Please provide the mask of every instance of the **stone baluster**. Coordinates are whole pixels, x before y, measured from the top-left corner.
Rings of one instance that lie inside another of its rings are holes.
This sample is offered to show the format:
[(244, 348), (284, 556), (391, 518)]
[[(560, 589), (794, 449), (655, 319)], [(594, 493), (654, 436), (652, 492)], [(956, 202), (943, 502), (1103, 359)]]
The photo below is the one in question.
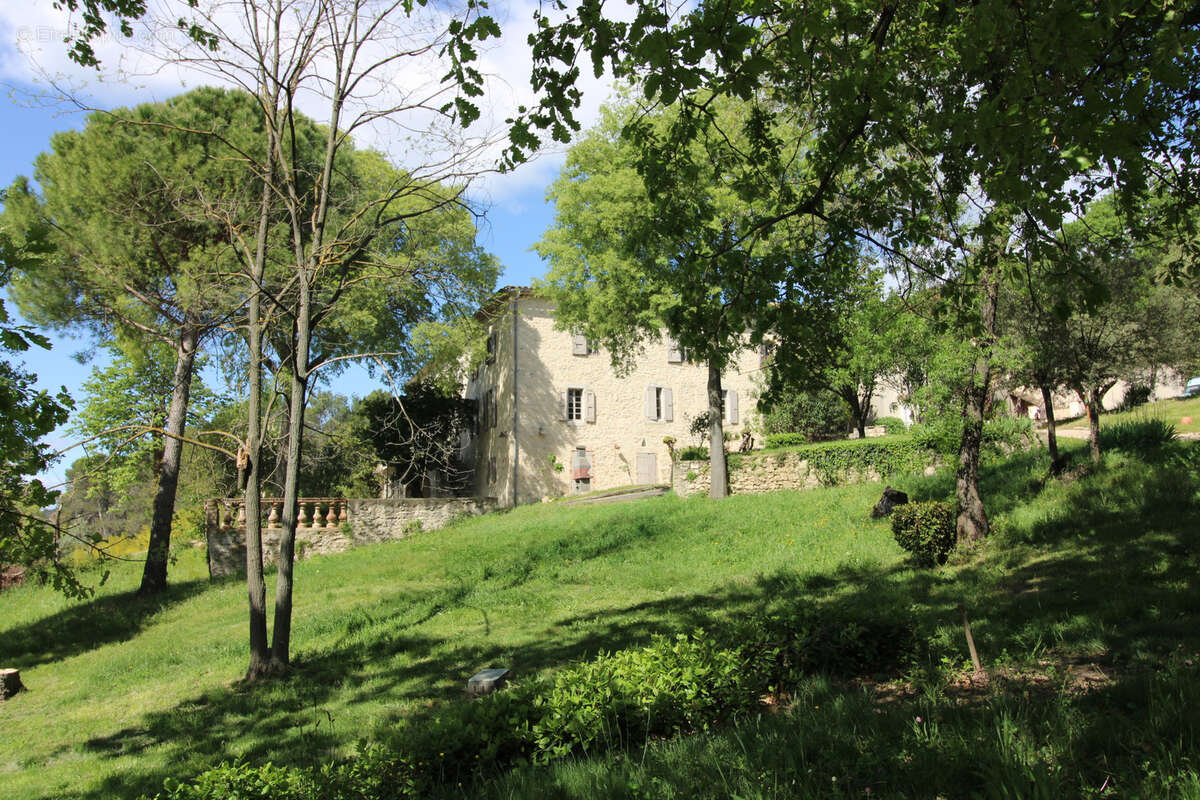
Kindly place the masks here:
[(326, 527), (336, 527), (338, 518), (336, 511), (336, 503), (331, 501), (328, 504), (328, 512), (326, 516)]
[(306, 527), (310, 526), (312, 521), (310, 503), (302, 500), (299, 505), (298, 527)]
[(342, 500), (339, 504), (340, 509), (338, 519), (340, 523), (344, 523), (348, 521), (348, 501)]
[(231, 506), (226, 504), (222, 504), (222, 527), (227, 529), (233, 527), (233, 515)]
[(273, 502), (270, 505), (270, 510), (268, 518), (268, 523), (267, 527), (272, 528), (279, 527), (280, 521), (280, 508), (281, 504)]
[(246, 525), (246, 511), (244, 502), (238, 502), (237, 527), (245, 529)]

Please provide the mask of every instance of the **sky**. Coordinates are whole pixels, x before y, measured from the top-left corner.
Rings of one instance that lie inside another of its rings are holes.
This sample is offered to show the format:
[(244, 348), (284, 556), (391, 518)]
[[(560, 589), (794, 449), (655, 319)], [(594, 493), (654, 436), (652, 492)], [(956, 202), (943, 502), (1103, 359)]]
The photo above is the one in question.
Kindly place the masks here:
[[(32, 0), (0, 4), (0, 186), (7, 186), (19, 175), (32, 176), (34, 158), (49, 147), (52, 133), (83, 127), (86, 116), (78, 104), (61, 100), (63, 94), (73, 95), (89, 107), (107, 109), (149, 101), (159, 101), (202, 84), (221, 84), (221, 79), (193, 70), (169, 67), (141, 52), (154, 33), (139, 26), (132, 41), (113, 36), (101, 40), (96, 48), (104, 70), (85, 70), (68, 61), (62, 38), (73, 22), (49, 0)], [(545, 199), (545, 191), (562, 166), (565, 150), (561, 146), (541, 152), (530, 162), (507, 174), (490, 174), (472, 186), (472, 203), (484, 212), (477, 241), (499, 259), (503, 269), (499, 285), (525, 285), (544, 274), (546, 266), (530, 248), (553, 222), (553, 207)], [(483, 104), (484, 120), (501, 121), (519, 104), (529, 104), (533, 93), (527, 88), (530, 60), (525, 38), (533, 28), (532, 16), (537, 0), (515, 0), (490, 4), (505, 34), (482, 53), (481, 68), (489, 77), (489, 88)], [(90, 349), (93, 342), (52, 334), (52, 351), (33, 350), (26, 355), (26, 367), (37, 375), (39, 387), (55, 391), (64, 385), (79, 404), (83, 395), (80, 386), (97, 363), (80, 364), (73, 355)], [(355, 141), (382, 150), (399, 166), (404, 166), (404, 146), (396, 128), (364, 130)], [(585, 126), (595, 119), (599, 106), (610, 96), (609, 84), (585, 75), (580, 83), (585, 95), (579, 117)], [(362, 370), (352, 370), (337, 379), (338, 393), (360, 396), (383, 385)], [(43, 477), (51, 482), (60, 481), (78, 451), (67, 455)], [(172, 19), (179, 14), (169, 0), (151, 0), (151, 16), (159, 9), (161, 18)], [(54, 448), (66, 447), (73, 437), (62, 427), (48, 438)], [(397, 84), (411, 79), (410, 75), (396, 73)], [(499, 149), (492, 147), (487, 157), (494, 158)], [(16, 311), (11, 302), (6, 303), (11, 314)]]

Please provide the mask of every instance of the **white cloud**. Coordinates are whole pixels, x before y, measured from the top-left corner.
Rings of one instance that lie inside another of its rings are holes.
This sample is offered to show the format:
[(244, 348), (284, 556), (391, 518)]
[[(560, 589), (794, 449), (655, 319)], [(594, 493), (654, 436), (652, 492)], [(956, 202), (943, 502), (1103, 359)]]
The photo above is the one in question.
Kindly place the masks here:
[[(74, 24), (67, 13), (54, 9), (51, 0), (34, 0), (19, 6), (6, 2), (0, 9), (0, 80), (70, 96), (78, 106), (105, 108), (163, 99), (199, 85), (235, 85), (246, 80), (235, 49), (226, 47), (213, 60), (186, 43), (173, 21), (190, 13), (182, 0), (152, 0), (146, 22), (136, 24), (132, 39), (111, 32), (94, 44), (104, 67), (100, 71), (82, 69), (69, 60), (63, 40)], [(413, 108), (378, 119), (355, 130), (356, 142), (385, 152), (399, 166), (446, 163), (455, 149), (470, 151), (471, 169), (495, 163), (506, 141), (504, 120), (514, 114), (520, 105), (531, 106), (536, 99), (529, 82), (533, 59), (526, 39), (534, 30), (535, 0), (517, 0), (491, 8), (501, 27), (503, 37), (481, 44), (477, 66), (487, 77), (486, 95), (479, 100), (483, 118), (466, 132), (443, 123), (427, 108)], [(430, 52), (396, 60), (360, 86), (356, 112), (372, 113), (384, 108), (441, 104), (450, 98), (435, 94), (446, 64)], [(472, 196), (513, 210), (552, 180), (562, 163), (563, 147), (550, 148), (510, 174), (485, 173), (472, 187)], [(446, 17), (438, 10), (427, 9), (383, 31), (379, 41), (364, 50), (363, 59), (378, 59), (427, 39), (431, 31), (445, 26)], [(596, 79), (586, 63), (578, 83), (585, 96), (577, 117), (585, 127), (593, 122), (612, 88), (609, 78)], [(244, 45), (250, 38), (240, 12), (244, 4), (213, 2), (208, 12), (226, 31), (244, 31), (233, 38)], [(329, 116), (319, 96), (322, 80), (330, 73), (319, 66), (307, 79), (308, 90), (299, 98), (300, 109), (324, 123)], [(302, 3), (296, 3), (298, 14), (308, 8)]]

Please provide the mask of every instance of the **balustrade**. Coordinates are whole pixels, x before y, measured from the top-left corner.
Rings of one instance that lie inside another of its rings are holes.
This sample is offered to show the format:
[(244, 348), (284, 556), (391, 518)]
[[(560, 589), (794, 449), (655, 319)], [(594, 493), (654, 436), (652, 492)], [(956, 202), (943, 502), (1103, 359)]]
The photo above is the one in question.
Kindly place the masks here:
[[(348, 501), (344, 498), (299, 498), (298, 503), (297, 528), (333, 528), (349, 521)], [(245, 529), (247, 519), (244, 501), (240, 498), (209, 499), (206, 503), (206, 517), (210, 523), (226, 529), (234, 528)], [(284, 503), (282, 498), (264, 498), (260, 502), (260, 518), (264, 528), (278, 528), (282, 526)]]

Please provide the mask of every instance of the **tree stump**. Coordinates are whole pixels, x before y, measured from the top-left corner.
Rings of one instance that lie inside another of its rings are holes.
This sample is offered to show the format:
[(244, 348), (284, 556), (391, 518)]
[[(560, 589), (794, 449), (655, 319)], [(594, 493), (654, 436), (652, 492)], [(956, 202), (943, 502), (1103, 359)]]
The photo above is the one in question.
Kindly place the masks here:
[(6, 700), (26, 688), (21, 682), (19, 670), (15, 669), (0, 669), (0, 700)]

